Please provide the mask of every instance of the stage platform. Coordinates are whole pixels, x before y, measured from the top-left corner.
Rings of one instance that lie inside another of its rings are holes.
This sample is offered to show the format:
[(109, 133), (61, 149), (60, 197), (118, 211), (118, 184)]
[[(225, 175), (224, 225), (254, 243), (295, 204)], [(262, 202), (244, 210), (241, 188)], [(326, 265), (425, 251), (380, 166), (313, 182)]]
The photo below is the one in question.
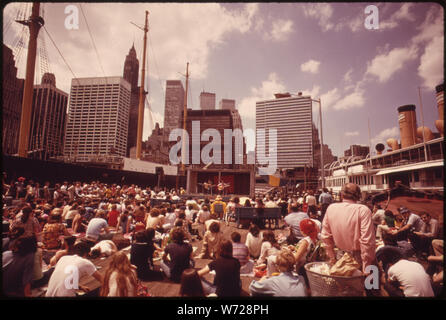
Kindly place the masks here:
[[(255, 172), (253, 168), (239, 169), (209, 168), (206, 169), (202, 168), (187, 168), (187, 175), (186, 192), (189, 194), (204, 194), (202, 185), (209, 182), (215, 186), (222, 182), (228, 185), (228, 187), (225, 191), (227, 195), (240, 195), (254, 197), (255, 195)], [(214, 187), (212, 195), (218, 193), (218, 189)]]

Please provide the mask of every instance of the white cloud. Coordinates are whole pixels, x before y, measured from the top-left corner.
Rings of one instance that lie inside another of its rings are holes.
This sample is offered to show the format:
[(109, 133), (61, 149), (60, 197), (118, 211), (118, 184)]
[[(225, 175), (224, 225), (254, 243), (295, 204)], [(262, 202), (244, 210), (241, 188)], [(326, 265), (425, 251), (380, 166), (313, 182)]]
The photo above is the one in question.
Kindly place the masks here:
[(353, 92), (345, 96), (339, 100), (333, 105), (333, 109), (336, 110), (346, 110), (356, 108), (360, 108), (364, 106), (365, 102), (364, 94), (364, 90), (358, 88), (358, 85)]
[[(125, 58), (134, 42), (141, 68), (142, 62), (142, 54), (143, 32), (132, 24), (144, 25), (144, 11), (149, 10), (148, 59), (148, 70), (150, 77), (146, 77), (146, 89), (149, 88), (154, 120), (163, 126), (162, 111), (164, 107), (163, 91), (162, 87), (167, 79), (185, 79), (178, 73), (185, 73), (186, 63), (190, 63), (191, 80), (204, 79), (208, 73), (209, 58), (215, 48), (225, 42), (230, 34), (245, 34), (256, 27), (259, 6), (255, 3), (240, 5), (240, 9), (230, 10), (217, 3), (82, 3), (82, 9), (85, 14), (106, 76), (122, 76)], [(64, 26), (65, 15), (64, 11), (66, 4), (60, 3), (44, 3), (40, 6), (45, 8), (45, 26), (67, 62), (77, 77), (103, 76), (81, 9), (80, 4), (75, 4), (79, 10), (79, 30), (67, 30)], [(51, 70), (55, 74), (58, 88), (69, 93), (73, 76), (42, 28), (39, 35), (45, 35)], [(12, 47), (15, 40), (22, 31), (22, 26), (14, 21), (18, 10), (24, 5), (18, 3), (5, 6), (3, 26), (8, 28), (4, 43)], [(143, 135), (144, 139), (151, 133), (152, 123), (148, 109), (145, 110)], [(26, 55), (22, 49), (22, 58), (19, 65), (19, 78), (24, 76)]]
[(398, 27), (400, 21), (411, 21), (411, 22), (415, 21), (415, 16), (411, 9), (415, 4), (413, 3), (403, 3), (400, 8), (395, 11), (388, 19), (384, 19), (379, 21), (379, 30), (385, 30), (392, 29)]
[(283, 41), (287, 40), (289, 36), (293, 31), (293, 21), (289, 20), (286, 20), (280, 19), (273, 22), (271, 32), (266, 34), (266, 38), (269, 39), (276, 41)]
[(320, 100), (321, 98), (321, 104), (323, 109), (326, 110), (327, 110), (333, 107), (334, 104), (339, 100), (341, 96), (338, 89), (336, 88), (333, 89), (321, 95)]
[(393, 14), (391, 19), (400, 20), (415, 21), (415, 17), (414, 13), (409, 10), (414, 7), (415, 4), (413, 3), (404, 3), (399, 10), (398, 10)]
[(421, 56), (418, 68), (418, 74), (422, 79), (424, 85), (430, 88), (434, 87), (444, 80), (443, 76), (444, 64), (444, 37), (443, 14), (443, 8), (434, 3), (427, 13), (424, 22), (418, 27), (419, 33), (413, 38), (411, 42), (422, 50), (424, 45), (424, 50)]
[[(255, 119), (256, 102), (267, 99), (274, 99), (274, 93), (286, 92), (286, 88), (282, 81), (279, 78), (275, 72), (268, 74), (268, 79), (262, 82), (260, 87), (251, 87), (251, 95), (242, 99), (238, 105), (238, 109), (242, 119)], [(244, 128), (249, 126), (247, 126), (244, 121)], [(255, 129), (255, 123), (254, 126)]]
[(307, 89), (302, 91), (302, 95), (305, 96), (310, 96), (314, 99), (319, 97), (320, 87), (321, 86), (313, 85), (312, 89), (310, 90)]
[(412, 46), (408, 48), (395, 48), (388, 52), (387, 53), (379, 54), (370, 62), (368, 63), (367, 70), (365, 76), (369, 74), (373, 76), (376, 76), (381, 83), (388, 81), (393, 75), (395, 73), (403, 68), (406, 63), (417, 58), (417, 54), (418, 50), (416, 46)]
[(398, 127), (391, 127), (393, 128), (388, 128), (383, 130), (377, 135), (373, 138), (371, 139), (371, 143), (373, 146), (379, 143), (381, 143), (387, 146), (386, 140), (390, 138), (394, 138), (398, 140), (399, 138), (400, 132)]
[(347, 22), (347, 26), (349, 27), (352, 32), (356, 32), (365, 29), (364, 26), (364, 19), (362, 16), (358, 15), (357, 17)]
[(350, 68), (345, 74), (343, 78), (343, 80), (347, 83), (351, 83), (352, 79), (353, 68)]
[(333, 9), (331, 4), (325, 3), (317, 3), (315, 4), (306, 4), (303, 6), (304, 14), (307, 17), (314, 18), (318, 20), (318, 24), (324, 32), (330, 30), (334, 28), (334, 24), (330, 20), (333, 14)]
[(422, 78), (424, 82), (423, 84), (429, 88), (433, 88), (444, 80), (443, 75), (444, 77), (444, 36), (440, 37), (436, 37), (427, 45), (423, 54), (420, 59), (420, 64), (418, 68), (418, 75)]
[(345, 132), (344, 135), (349, 137), (358, 136), (359, 136), (359, 131), (353, 131), (351, 132)]
[(320, 64), (322, 62), (311, 59), (310, 60), (302, 64), (301, 65), (300, 67), (301, 71), (306, 72), (308, 72), (314, 74), (318, 73)]
[[(378, 5), (379, 12), (379, 27), (378, 31), (389, 30), (398, 27), (401, 21), (415, 21), (415, 16), (411, 9), (415, 4), (413, 3), (404, 3), (395, 11), (387, 18), (381, 18), (386, 15), (390, 8), (390, 6), (382, 6)], [(341, 18), (340, 22), (337, 22), (334, 28), (335, 31), (340, 31), (346, 28), (350, 29), (353, 32), (357, 32), (363, 30), (368, 31), (364, 26), (364, 20), (369, 15), (364, 13), (364, 7), (359, 8), (352, 17)]]
[[(229, 10), (217, 3), (137, 3), (133, 4), (121, 3), (83, 3), (82, 7), (86, 15), (106, 75), (121, 75), (125, 58), (134, 40), (138, 58), (141, 62), (143, 32), (129, 22), (144, 25), (144, 11), (149, 10), (149, 74), (154, 77), (156, 69), (160, 72), (159, 76), (163, 79), (179, 78), (178, 72), (184, 73), (186, 62), (190, 63), (191, 76), (195, 79), (204, 79), (207, 75), (210, 54), (214, 48), (225, 42), (230, 33), (245, 33), (254, 28), (255, 18), (258, 12), (258, 4), (250, 3), (243, 6), (241, 10)], [(63, 27), (65, 16), (64, 12), (65, 4), (49, 3), (45, 5), (45, 25), (64, 57), (78, 77), (85, 77), (102, 75), (79, 5), (79, 30), (68, 30)], [(47, 37), (46, 42), (52, 65), (59, 65), (54, 68), (70, 72)], [(15, 16), (16, 7), (7, 5), (5, 16)], [(69, 91), (71, 81), (58, 81), (63, 91)], [(60, 79), (60, 75), (56, 73), (56, 79)], [(158, 63), (154, 67), (154, 59)], [(13, 42), (13, 38), (8, 41)]]
[(412, 39), (412, 43), (419, 44), (427, 41), (431, 41), (434, 38), (438, 36), (444, 36), (443, 15), (443, 9), (439, 4), (434, 4), (435, 7), (432, 7), (427, 13), (425, 21), (419, 26), (416, 28), (421, 31)]

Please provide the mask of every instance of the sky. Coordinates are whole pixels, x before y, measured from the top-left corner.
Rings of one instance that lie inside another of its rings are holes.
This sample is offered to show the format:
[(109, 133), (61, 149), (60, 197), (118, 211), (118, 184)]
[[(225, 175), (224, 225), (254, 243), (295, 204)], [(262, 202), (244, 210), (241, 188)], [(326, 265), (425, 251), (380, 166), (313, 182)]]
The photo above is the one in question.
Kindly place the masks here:
[[(437, 133), (434, 122), (439, 118), (434, 87), (444, 82), (444, 9), (437, 3), (385, 3), (303, 3), (44, 3), (41, 12), (45, 20), (45, 29), (41, 29), (38, 39), (44, 38), (50, 70), (55, 74), (57, 87), (69, 94), (72, 77), (122, 76), (125, 57), (134, 42), (141, 67), (142, 63), (143, 31), (135, 27), (144, 25), (145, 10), (149, 10), (149, 21), (146, 90), (150, 93), (145, 111), (143, 141), (149, 136), (155, 122), (163, 123), (166, 80), (182, 80), (185, 86), (186, 65), (189, 61), (189, 79), (188, 108), (199, 109), (199, 94), (203, 91), (216, 93), (216, 107), (221, 99), (235, 99), (245, 128), (255, 129), (255, 102), (272, 98), (278, 92), (303, 93), (321, 101), (323, 140), (336, 156), (343, 156), (343, 152), (352, 144), (371, 145), (373, 150), (377, 143), (385, 143), (389, 137), (399, 139), (397, 107), (408, 104), (416, 104), (417, 126), (423, 124)], [(20, 77), (24, 77), (26, 54), (15, 45), (23, 32), (23, 26), (12, 21), (23, 12), (30, 12), (31, 4), (10, 3), (3, 10), (3, 41), (17, 53), (16, 59)], [(319, 104), (313, 102), (313, 121), (320, 130)], [(45, 65), (39, 57), (35, 72), (38, 84)], [(365, 9), (371, 4), (376, 6), (376, 20), (372, 19), (372, 12)], [(255, 141), (249, 140), (247, 144), (248, 150), (254, 150)], [(423, 115), (420, 108), (419, 88), (420, 88)], [(372, 22), (377, 29), (366, 28)], [(69, 5), (75, 6), (75, 10), (70, 10)]]

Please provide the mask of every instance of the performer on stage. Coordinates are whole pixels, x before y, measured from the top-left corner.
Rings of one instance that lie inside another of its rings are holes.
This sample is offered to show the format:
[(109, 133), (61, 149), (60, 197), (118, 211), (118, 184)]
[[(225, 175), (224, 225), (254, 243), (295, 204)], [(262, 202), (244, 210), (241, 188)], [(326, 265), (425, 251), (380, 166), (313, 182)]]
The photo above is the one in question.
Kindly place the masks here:
[(213, 183), (212, 182), (209, 178), (208, 182), (204, 182), (203, 184), (203, 188), (204, 192), (203, 193), (211, 194), (212, 196), (212, 188), (215, 186), (211, 184)]
[(226, 188), (230, 186), (230, 184), (227, 184), (220, 180), (219, 184), (217, 186), (219, 194), (220, 195), (225, 195), (226, 193)]

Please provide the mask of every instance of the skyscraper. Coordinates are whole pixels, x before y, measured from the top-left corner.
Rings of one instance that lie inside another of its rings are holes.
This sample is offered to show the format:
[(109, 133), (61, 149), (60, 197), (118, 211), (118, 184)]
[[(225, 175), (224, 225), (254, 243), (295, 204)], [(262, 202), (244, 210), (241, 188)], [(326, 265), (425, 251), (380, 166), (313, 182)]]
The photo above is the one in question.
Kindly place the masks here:
[(365, 158), (369, 153), (370, 152), (370, 148), (367, 146), (355, 145), (351, 145), (348, 150), (345, 150), (344, 153), (344, 157), (357, 156)]
[[(211, 165), (210, 168), (235, 168), (244, 165), (246, 146), (245, 140), (242, 133), (243, 129), (241, 118), (237, 110), (233, 111), (229, 110), (194, 110), (188, 109), (187, 114), (186, 129), (188, 133), (189, 141), (189, 159), (187, 160), (190, 165), (201, 168), (205, 165), (203, 161), (200, 157), (202, 150), (210, 141), (201, 140), (203, 132), (209, 129), (218, 131), (221, 139), (221, 149), (213, 150), (217, 153), (211, 155), (216, 157), (216, 162)], [(227, 141), (225, 138), (225, 130), (229, 129), (231, 133), (238, 129), (241, 136), (232, 136)], [(198, 156), (199, 159), (194, 158), (193, 150), (195, 150), (194, 143), (199, 143)], [(194, 125), (200, 128), (198, 133), (193, 130)], [(228, 152), (228, 161), (225, 161), (225, 152)]]
[(216, 108), (216, 97), (215, 93), (204, 92), (204, 91), (200, 93), (200, 109), (203, 110), (215, 110)]
[(221, 109), (235, 110), (235, 100), (229, 99), (221, 99), (219, 103), (220, 110)]
[(99, 77), (97, 78), (82, 78), (72, 79), (69, 113), (66, 134), (64, 155), (71, 159), (76, 158), (77, 161), (90, 161), (90, 158), (95, 155), (103, 155), (126, 156), (131, 87), (130, 83), (121, 77)]
[(64, 138), (65, 132), (68, 98), (68, 94), (56, 88), (56, 80), (54, 74), (49, 73), (45, 73), (42, 78), (41, 84), (34, 86), (30, 133), (29, 147), (30, 157), (45, 160), (63, 155)]
[(163, 128), (164, 140), (168, 141), (169, 136), (170, 132), (174, 129), (183, 127), (182, 120), (183, 122), (182, 113), (184, 106), (184, 99), (185, 91), (182, 84), (181, 80), (167, 80), (166, 83), (165, 104), (164, 115), (164, 126)]
[[(310, 96), (292, 96), (289, 93), (285, 94), (277, 94), (275, 99), (256, 102), (256, 155), (257, 161), (264, 161), (258, 151), (259, 145), (264, 144), (266, 155), (269, 149), (276, 147), (277, 153), (277, 165), (278, 169), (289, 169), (307, 166), (313, 167), (314, 163), (313, 154), (313, 137), (312, 114), (312, 102)], [(277, 146), (269, 146), (268, 129), (277, 129)], [(265, 129), (265, 136), (262, 135), (260, 129)]]
[(123, 74), (123, 78), (129, 82), (131, 87), (131, 92), (129, 114), (128, 132), (127, 143), (127, 148), (126, 155), (129, 156), (130, 154), (130, 148), (136, 147), (137, 139), (138, 116), (139, 110), (139, 91), (138, 82), (139, 66), (139, 62), (136, 55), (136, 51), (133, 44), (125, 60)]
[(2, 136), (2, 149), (4, 154), (14, 154), (18, 152), (18, 143), (20, 127), (22, 102), (23, 95), (24, 79), (17, 79), (17, 69), (15, 66), (15, 62), (12, 50), (4, 44), (3, 46), (3, 60), (2, 83), (2, 125), (3, 129)]

